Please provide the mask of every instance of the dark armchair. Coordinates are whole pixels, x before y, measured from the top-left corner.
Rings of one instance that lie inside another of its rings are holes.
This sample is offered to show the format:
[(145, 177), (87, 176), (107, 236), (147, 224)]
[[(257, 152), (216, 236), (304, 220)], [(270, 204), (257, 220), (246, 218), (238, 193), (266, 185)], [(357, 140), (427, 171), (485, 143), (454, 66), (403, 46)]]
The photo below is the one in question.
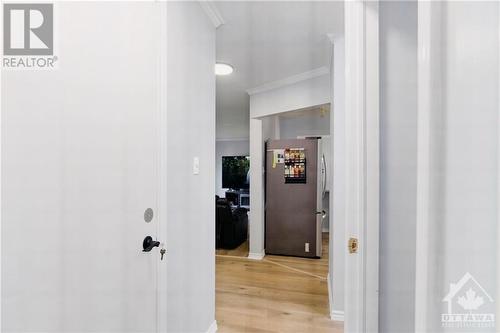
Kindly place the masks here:
[(244, 208), (237, 208), (233, 210), (228, 202), (224, 199), (216, 199), (216, 248), (234, 249), (243, 243), (247, 239), (248, 219), (247, 210)]

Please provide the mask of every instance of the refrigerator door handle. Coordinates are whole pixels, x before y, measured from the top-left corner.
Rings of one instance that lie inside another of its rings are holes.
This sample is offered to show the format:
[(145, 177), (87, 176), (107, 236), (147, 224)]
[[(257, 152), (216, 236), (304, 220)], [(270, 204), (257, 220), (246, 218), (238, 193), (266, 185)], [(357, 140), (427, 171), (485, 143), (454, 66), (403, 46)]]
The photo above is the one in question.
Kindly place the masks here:
[(321, 210), (323, 211), (318, 211), (317, 210), (316, 215), (321, 215), (322, 220), (323, 219), (325, 218), (327, 213), (326, 212), (325, 210)]
[(326, 160), (324, 155), (322, 155), (322, 162), (323, 168), (322, 172), (323, 176), (322, 192), (322, 198), (324, 198), (326, 193), (327, 175), (327, 169)]

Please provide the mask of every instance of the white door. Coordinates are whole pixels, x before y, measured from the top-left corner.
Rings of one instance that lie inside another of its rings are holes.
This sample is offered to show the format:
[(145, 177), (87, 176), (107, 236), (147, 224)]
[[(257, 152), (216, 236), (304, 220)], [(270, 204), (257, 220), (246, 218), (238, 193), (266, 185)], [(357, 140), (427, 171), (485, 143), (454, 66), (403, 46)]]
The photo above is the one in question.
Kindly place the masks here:
[[(46, 71), (2, 71), (2, 157), (1, 320), (3, 332), (157, 332), (158, 276), (160, 257), (158, 246), (150, 252), (143, 252), (143, 239), (149, 235), (156, 239), (159, 226), (158, 213), (159, 114), (158, 97), (159, 12), (156, 3), (61, 3), (55, 5), (55, 25), (57, 69)], [(144, 213), (148, 207), (155, 213), (151, 222), (146, 223)]]

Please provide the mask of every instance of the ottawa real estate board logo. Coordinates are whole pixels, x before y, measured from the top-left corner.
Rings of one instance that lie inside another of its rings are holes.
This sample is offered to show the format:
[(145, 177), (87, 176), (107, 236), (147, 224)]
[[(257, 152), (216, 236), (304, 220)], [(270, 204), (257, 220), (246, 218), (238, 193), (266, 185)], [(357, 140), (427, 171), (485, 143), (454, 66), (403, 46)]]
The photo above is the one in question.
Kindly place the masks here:
[(447, 313), (441, 313), (441, 322), (443, 327), (459, 329), (471, 329), (476, 333), (477, 329), (486, 328), (495, 328), (494, 300), (471, 274), (467, 272), (457, 283), (450, 283), (449, 291), (442, 301), (447, 305)]
[(58, 58), (54, 54), (54, 7), (52, 3), (3, 3), (3, 48), (2, 67), (6, 69), (53, 69)]

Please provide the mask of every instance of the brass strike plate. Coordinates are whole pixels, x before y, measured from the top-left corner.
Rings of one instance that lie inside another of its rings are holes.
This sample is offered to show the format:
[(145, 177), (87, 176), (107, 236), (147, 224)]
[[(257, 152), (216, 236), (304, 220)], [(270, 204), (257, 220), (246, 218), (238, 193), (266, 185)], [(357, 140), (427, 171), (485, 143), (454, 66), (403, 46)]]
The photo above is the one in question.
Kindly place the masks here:
[(348, 243), (348, 249), (350, 254), (355, 253), (357, 253), (358, 249), (358, 240), (359, 239), (355, 238), (350, 237)]

